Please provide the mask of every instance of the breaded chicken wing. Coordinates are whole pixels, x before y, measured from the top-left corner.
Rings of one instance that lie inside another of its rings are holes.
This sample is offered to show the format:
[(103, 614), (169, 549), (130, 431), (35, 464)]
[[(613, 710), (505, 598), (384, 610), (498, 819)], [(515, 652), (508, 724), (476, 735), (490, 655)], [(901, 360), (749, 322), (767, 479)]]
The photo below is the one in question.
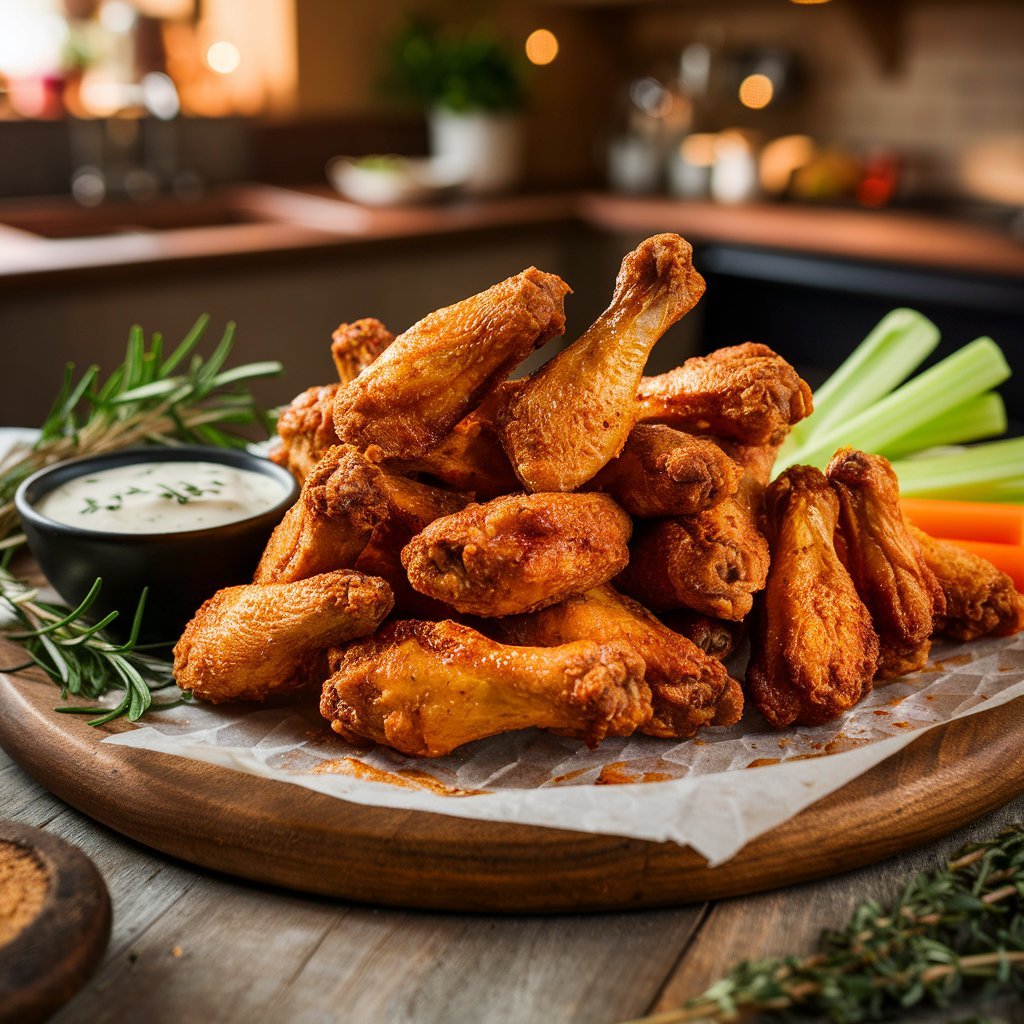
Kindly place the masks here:
[(704, 281), (692, 265), (692, 246), (678, 235), (662, 234), (648, 239), (622, 261), (611, 305), (580, 338), (545, 364), (509, 402), (498, 424), (503, 446), (520, 480), (529, 491), (570, 491), (578, 488), (621, 451), (637, 417), (636, 393), (650, 350), (666, 330), (694, 306), (704, 292)]
[(819, 469), (798, 465), (785, 471), (767, 490), (767, 515), (772, 561), (764, 596), (756, 611), (751, 640), (751, 657), (746, 676), (748, 694), (771, 725), (780, 728), (794, 724), (815, 725), (831, 720), (852, 707), (871, 691), (878, 660), (878, 641), (869, 613), (835, 550), (833, 539), (839, 513), (839, 500)]
[(401, 556), (413, 588), (468, 614), (490, 617), (534, 611), (608, 581), (626, 565), (631, 527), (629, 517), (605, 494), (544, 494), (503, 496), (434, 521), (408, 543)]
[(712, 507), (736, 492), (744, 471), (712, 441), (679, 432), (663, 425), (637, 424), (630, 433), (620, 455), (604, 466), (590, 482), (587, 488), (608, 493), (631, 515), (643, 518), (693, 514)]
[(277, 427), (279, 442), (270, 453), (271, 460), (287, 469), (302, 483), (328, 449), (338, 443), (333, 421), (333, 409), (334, 399), (341, 385), (332, 384), (307, 389), (282, 410), (278, 418)]
[(387, 582), (343, 569), (288, 583), (254, 584), (224, 588), (203, 604), (174, 647), (174, 678), (180, 687), (211, 703), (263, 699), (321, 683), (327, 672), (327, 648), (373, 632), (389, 613), (393, 601)]
[(910, 533), (919, 545), (926, 564), (938, 580), (945, 599), (945, 611), (935, 618), (935, 632), (956, 639), (966, 641), (987, 635), (1006, 636), (1024, 629), (1024, 596), (1016, 591), (1012, 579), (985, 559), (952, 544), (933, 538), (911, 524)]
[(341, 383), (347, 384), (373, 363), (394, 340), (395, 336), (376, 318), (365, 318), (352, 323), (342, 323), (332, 334), (331, 354)]
[(330, 652), (331, 675), (323, 685), (321, 712), (334, 731), (350, 741), (376, 741), (412, 756), (442, 756), (467, 742), (512, 730), (535, 726), (578, 737), (594, 747), (606, 736), (628, 735), (651, 715), (650, 692), (643, 679), (643, 661), (631, 647), (620, 643), (583, 641), (552, 648), (509, 647), (498, 643), (470, 628), (450, 621), (431, 623), (409, 620), (391, 623), (373, 637)]
[(733, 725), (742, 715), (743, 701), (740, 685), (730, 678), (722, 665), (683, 637), (671, 631), (641, 605), (606, 585), (570, 597), (558, 604), (530, 614), (493, 620), (495, 634), (505, 643), (550, 647), (580, 640), (619, 640), (632, 646), (646, 662), (645, 680), (650, 687), (653, 712), (651, 719), (639, 727), (644, 734), (667, 738), (689, 738), (705, 725)]
[(745, 633), (745, 627), (742, 622), (728, 621), (704, 615), (684, 608), (660, 613), (658, 617), (670, 630), (685, 637), (711, 657), (724, 662), (734, 653)]
[(638, 525), (636, 535), (630, 547), (630, 562), (617, 581), (621, 588), (645, 605), (657, 611), (685, 608), (710, 616), (735, 621), (743, 619), (751, 609), (754, 593), (764, 588), (769, 566), (768, 545), (747, 510), (732, 497), (710, 509), (692, 516), (654, 520)]
[(812, 391), (789, 364), (766, 345), (749, 343), (719, 349), (709, 355), (691, 358), (675, 369), (659, 376), (642, 378), (639, 387), (640, 420), (647, 422), (661, 422), (685, 431), (708, 433), (749, 445), (780, 444), (792, 426), (812, 412)]
[(935, 577), (927, 565), (916, 541), (910, 534), (899, 503), (898, 479), (887, 459), (848, 448), (838, 450), (827, 466), (826, 476), (838, 496), (840, 510), (836, 548), (870, 614), (879, 642), (878, 676), (891, 679), (922, 668), (928, 660), (934, 617), (945, 612), (945, 598)]
[(337, 445), (328, 449), (304, 482), (300, 496), (273, 532), (254, 576), (254, 583), (287, 582), (302, 579), (332, 570), (351, 567), (369, 541), (374, 529), (387, 515), (388, 506), (380, 469), (362, 453), (348, 445)]
[(564, 297), (570, 288), (559, 277), (531, 268), (479, 294), (431, 313), (400, 336), (365, 370), (336, 394), (333, 422), (339, 439), (363, 449), (375, 444), (387, 458), (417, 458), (432, 450), (483, 397), (535, 348), (564, 331)]

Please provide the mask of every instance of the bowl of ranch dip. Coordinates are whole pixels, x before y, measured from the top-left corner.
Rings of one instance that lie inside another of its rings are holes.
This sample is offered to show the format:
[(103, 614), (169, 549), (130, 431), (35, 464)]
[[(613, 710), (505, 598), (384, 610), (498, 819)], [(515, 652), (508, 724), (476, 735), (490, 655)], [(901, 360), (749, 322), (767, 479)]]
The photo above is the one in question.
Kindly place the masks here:
[(144, 642), (173, 643), (201, 603), (222, 587), (249, 582), (271, 532), (298, 496), (298, 484), (289, 472), (263, 458), (244, 451), (200, 446), (134, 448), (60, 463), (37, 472), (22, 483), (14, 498), (31, 551), (53, 587), (70, 606), (78, 606), (98, 577), (103, 585), (89, 615), (97, 620), (115, 609), (120, 614), (108, 631), (116, 637), (126, 637), (143, 588), (149, 588), (140, 637)]

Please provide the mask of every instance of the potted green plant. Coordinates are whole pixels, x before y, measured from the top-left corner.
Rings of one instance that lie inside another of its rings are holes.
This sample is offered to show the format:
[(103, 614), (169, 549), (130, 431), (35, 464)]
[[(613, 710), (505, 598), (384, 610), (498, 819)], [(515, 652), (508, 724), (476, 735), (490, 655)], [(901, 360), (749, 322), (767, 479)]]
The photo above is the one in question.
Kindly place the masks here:
[(494, 193), (513, 186), (519, 178), (522, 161), (522, 123), (520, 115), (525, 99), (523, 69), (507, 46), (488, 31), (444, 31), (431, 21), (418, 18), (410, 20), (393, 41), (391, 56), (391, 82), (396, 91), (422, 105), (428, 115), (433, 155), (461, 178), (464, 190), (476, 194)]

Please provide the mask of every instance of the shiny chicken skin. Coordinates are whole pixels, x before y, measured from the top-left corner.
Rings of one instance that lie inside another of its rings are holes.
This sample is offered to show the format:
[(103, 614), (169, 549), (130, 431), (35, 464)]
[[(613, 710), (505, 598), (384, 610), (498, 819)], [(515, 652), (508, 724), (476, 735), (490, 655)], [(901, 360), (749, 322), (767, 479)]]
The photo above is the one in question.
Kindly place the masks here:
[(589, 488), (607, 493), (631, 515), (642, 518), (692, 514), (711, 508), (736, 492), (744, 471), (716, 445), (709, 440), (682, 433), (663, 425), (637, 424), (630, 433), (622, 452), (610, 462), (590, 481)]
[(369, 541), (376, 526), (386, 518), (388, 506), (380, 469), (352, 446), (338, 445), (329, 449), (306, 478), (298, 499), (274, 531), (266, 547), (254, 577), (256, 583), (283, 582), (298, 580), (336, 569), (350, 568)]
[(742, 716), (743, 700), (740, 685), (729, 677), (724, 667), (685, 638), (671, 631), (641, 605), (606, 584), (534, 613), (495, 620), (494, 627), (501, 641), (514, 644), (550, 647), (580, 640), (617, 640), (631, 645), (643, 659), (646, 666), (645, 679), (651, 690), (652, 716), (639, 730), (651, 736), (680, 739), (690, 737), (706, 725), (732, 725)]
[(646, 422), (662, 422), (681, 430), (710, 434), (746, 445), (779, 445), (793, 425), (808, 416), (812, 410), (811, 389), (788, 363), (767, 346), (748, 342), (735, 346), (722, 348), (708, 355), (690, 358), (680, 366), (662, 375), (643, 378), (639, 386), (640, 419)]
[(649, 352), (664, 332), (692, 308), (704, 292), (704, 281), (693, 267), (691, 245), (677, 235), (663, 234), (647, 239), (623, 260), (610, 306), (582, 336), (547, 363), (510, 399), (498, 424), (504, 449), (524, 487), (532, 492), (576, 490), (621, 451), (637, 417), (636, 393)]
[(264, 699), (321, 683), (327, 672), (327, 651), (331, 646), (374, 632), (392, 608), (392, 594), (386, 582), (354, 572), (341, 570), (290, 583), (252, 584), (223, 589), (205, 602), (192, 619), (174, 648), (174, 679), (183, 690), (191, 690), (198, 698), (215, 703)]
[(920, 547), (924, 560), (939, 582), (945, 601), (945, 612), (936, 616), (935, 632), (958, 640), (969, 641), (985, 635), (1006, 636), (1024, 629), (1024, 596), (1016, 591), (1012, 579), (985, 559), (949, 543), (933, 538), (911, 524), (910, 532)]
[(813, 467), (795, 466), (783, 473), (767, 490), (767, 513), (772, 561), (762, 606), (757, 609), (751, 640), (751, 658), (746, 677), (749, 696), (772, 727), (822, 724), (850, 709), (871, 691), (880, 649), (870, 616), (834, 546), (834, 534), (839, 514), (839, 500), (822, 473)]
[(365, 370), (336, 394), (333, 425), (340, 439), (363, 449), (376, 445), (385, 458), (417, 458), (432, 450), (483, 397), (535, 348), (564, 331), (564, 298), (569, 288), (559, 277), (531, 268), (472, 297), (431, 313), (401, 335)]
[(365, 318), (351, 323), (342, 323), (332, 334), (331, 355), (341, 384), (348, 384), (379, 357), (396, 338), (381, 322), (374, 318)]
[(685, 608), (717, 618), (738, 621), (747, 615), (753, 605), (753, 595), (764, 587), (769, 567), (768, 545), (749, 512), (732, 497), (697, 515), (654, 520), (638, 525), (636, 537), (630, 547), (630, 562), (616, 582), (624, 590), (645, 605), (657, 611)]
[(629, 556), (627, 545), (631, 530), (630, 518), (607, 495), (548, 493), (499, 497), (434, 521), (408, 543), (401, 556), (413, 588), (466, 614), (491, 617), (534, 611), (608, 581), (625, 566)]
[(937, 579), (928, 567), (917, 542), (911, 537), (899, 503), (898, 478), (885, 458), (848, 448), (838, 450), (827, 466), (826, 476), (839, 498), (840, 511), (837, 550), (870, 614), (879, 642), (878, 677), (892, 678), (921, 669), (926, 664), (931, 643), (934, 616), (945, 611), (945, 600)]
[(651, 715), (650, 692), (644, 680), (644, 663), (631, 647), (620, 643), (583, 641), (550, 648), (513, 647), (500, 644), (467, 627), (450, 621), (432, 623), (410, 620), (393, 622), (373, 637), (330, 652), (330, 676), (322, 687), (321, 713), (345, 740), (380, 742), (410, 756), (441, 757), (467, 742), (515, 729), (538, 727), (581, 738), (593, 747), (606, 736), (629, 735)]

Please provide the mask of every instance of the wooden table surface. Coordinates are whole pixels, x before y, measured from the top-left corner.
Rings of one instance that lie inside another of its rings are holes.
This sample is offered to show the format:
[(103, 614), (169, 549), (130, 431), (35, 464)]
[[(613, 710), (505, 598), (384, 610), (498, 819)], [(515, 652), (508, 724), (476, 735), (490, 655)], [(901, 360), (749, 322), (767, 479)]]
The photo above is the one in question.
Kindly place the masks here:
[[(43, 828), (79, 846), (94, 860), (107, 881), (114, 908), (113, 934), (104, 962), (95, 977), (53, 1020), (62, 1024), (134, 1021), (161, 1022), (384, 1022), (388, 1024), (562, 1024), (609, 1024), (675, 1005), (704, 988), (735, 959), (811, 951), (822, 928), (841, 926), (854, 904), (869, 896), (889, 898), (915, 870), (938, 864), (964, 842), (989, 837), (1005, 824), (1024, 820), (1024, 796), (966, 829), (919, 851), (836, 878), (759, 895), (670, 910), (543, 917), (468, 915), (387, 910), (292, 894), (202, 871), (148, 850), (91, 821), (50, 795), (0, 751), (0, 816)], [(1024, 1009), (1012, 998), (906, 1017), (919, 1022), (962, 1021), (978, 1013), (1008, 1024), (1024, 1024)]]

